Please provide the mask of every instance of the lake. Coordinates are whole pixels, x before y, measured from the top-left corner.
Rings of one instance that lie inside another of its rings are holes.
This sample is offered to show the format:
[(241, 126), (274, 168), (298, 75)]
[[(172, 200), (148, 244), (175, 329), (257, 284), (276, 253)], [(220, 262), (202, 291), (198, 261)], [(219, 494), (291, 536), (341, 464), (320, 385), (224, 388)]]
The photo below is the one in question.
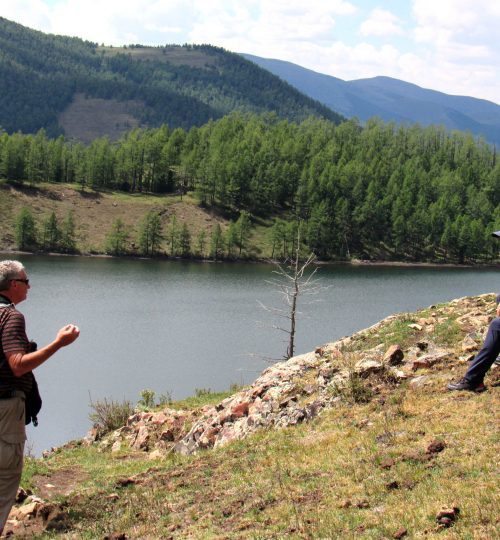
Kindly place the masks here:
[[(28, 299), (17, 307), (26, 315), (28, 336), (41, 346), (52, 340), (60, 326), (70, 322), (80, 325), (81, 336), (73, 345), (60, 351), (36, 371), (44, 403), (37, 428), (28, 427), (28, 449), (37, 456), (45, 449), (85, 435), (89, 427), (90, 400), (108, 399), (138, 401), (141, 390), (148, 389), (180, 399), (194, 394), (196, 389), (226, 390), (233, 384), (250, 384), (270, 362), (279, 360), (286, 351), (286, 335), (272, 327), (284, 323), (260, 306), (260, 302), (271, 308), (282, 308), (280, 294), (266, 281), (273, 278), (273, 266), (261, 264), (200, 263), (179, 261), (128, 260), (96, 258), (23, 256), (31, 286)], [(389, 314), (414, 310), (455, 298), (500, 290), (498, 269), (358, 266), (320, 266), (317, 275), (325, 289), (317, 296), (299, 299), (300, 316), (297, 328), (296, 355), (371, 325)]]

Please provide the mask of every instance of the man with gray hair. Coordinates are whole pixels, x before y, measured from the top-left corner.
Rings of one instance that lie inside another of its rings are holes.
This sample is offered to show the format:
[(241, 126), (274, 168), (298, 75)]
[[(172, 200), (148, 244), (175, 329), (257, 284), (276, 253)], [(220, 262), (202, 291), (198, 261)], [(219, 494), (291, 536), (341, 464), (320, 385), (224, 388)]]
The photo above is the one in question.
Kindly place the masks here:
[(59, 330), (54, 340), (44, 347), (36, 350), (26, 336), (24, 317), (15, 307), (27, 298), (30, 285), (24, 266), (18, 261), (5, 260), (0, 262), (0, 535), (1, 535), (19, 487), (23, 464), (24, 444), (26, 439), (25, 426), (25, 399), (35, 383), (32, 371), (42, 364), (61, 348), (74, 342), (79, 337), (79, 330), (77, 326), (69, 324)]

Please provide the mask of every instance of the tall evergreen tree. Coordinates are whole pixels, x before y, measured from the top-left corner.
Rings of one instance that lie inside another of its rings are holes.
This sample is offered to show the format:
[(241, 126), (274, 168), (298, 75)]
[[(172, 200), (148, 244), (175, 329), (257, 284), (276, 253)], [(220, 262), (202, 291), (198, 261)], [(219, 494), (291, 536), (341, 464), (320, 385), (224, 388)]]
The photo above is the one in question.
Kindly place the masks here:
[(16, 217), (15, 224), (15, 238), (18, 249), (25, 250), (34, 250), (37, 246), (37, 231), (35, 221), (33, 216), (29, 209), (25, 208), (22, 208)]
[(59, 247), (59, 243), (61, 238), (61, 234), (55, 212), (51, 212), (51, 214), (46, 217), (43, 223), (43, 237), (42, 244), (44, 249), (47, 250), (56, 251)]
[(108, 234), (105, 241), (105, 248), (107, 252), (113, 255), (122, 255), (128, 252), (128, 243), (130, 236), (129, 230), (124, 223), (121, 218), (117, 218), (113, 223), (111, 229)]
[(235, 226), (237, 235), (237, 244), (239, 248), (239, 256), (241, 256), (242, 250), (246, 249), (247, 244), (250, 233), (251, 227), (251, 222), (250, 213), (244, 209), (240, 214)]
[(198, 234), (197, 239), (197, 255), (201, 257), (205, 257), (206, 234), (206, 230), (205, 229), (201, 229)]
[(61, 228), (61, 236), (60, 245), (63, 252), (68, 253), (72, 253), (76, 252), (76, 226), (74, 218), (74, 214), (71, 209), (67, 214)]
[(150, 210), (145, 215), (140, 225), (138, 241), (141, 254), (147, 256), (154, 256), (158, 251), (160, 243), (163, 238), (162, 231), (161, 220), (160, 216), (157, 212)]
[(181, 253), (183, 257), (188, 257), (191, 253), (191, 234), (188, 227), (186, 223), (183, 223), (180, 231), (179, 238), (179, 248)]
[(211, 237), (211, 242), (210, 251), (211, 257), (216, 260), (222, 257), (224, 246), (224, 241), (223, 236), (222, 229), (218, 221), (213, 227)]

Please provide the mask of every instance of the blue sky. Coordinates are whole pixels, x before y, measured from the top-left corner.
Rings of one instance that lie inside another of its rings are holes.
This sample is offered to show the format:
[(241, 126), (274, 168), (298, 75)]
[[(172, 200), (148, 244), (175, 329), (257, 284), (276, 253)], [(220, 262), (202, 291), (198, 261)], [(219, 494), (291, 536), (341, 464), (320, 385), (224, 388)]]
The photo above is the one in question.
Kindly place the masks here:
[(310, 69), (348, 80), (385, 75), (451, 94), (468, 95), (500, 103), (500, 1), (494, 0), (155, 0), (0, 0), (0, 15), (21, 24), (47, 32), (75, 36), (101, 43), (119, 45), (134, 43), (157, 45), (168, 43), (210, 43), (234, 51), (290, 61)]

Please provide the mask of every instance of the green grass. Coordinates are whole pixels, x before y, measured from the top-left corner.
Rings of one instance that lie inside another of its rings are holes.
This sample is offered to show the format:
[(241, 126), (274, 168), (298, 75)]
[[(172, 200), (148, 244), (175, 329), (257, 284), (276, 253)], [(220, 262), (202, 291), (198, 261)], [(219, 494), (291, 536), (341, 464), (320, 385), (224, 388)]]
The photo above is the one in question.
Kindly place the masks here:
[(243, 388), (239, 385), (233, 384), (228, 391), (214, 392), (209, 389), (197, 389), (194, 396), (189, 397), (185, 399), (173, 402), (168, 406), (174, 409), (197, 409), (206, 406), (215, 405)]
[[(149, 461), (146, 454), (123, 447), (119, 454), (100, 450), (99, 445), (61, 450), (45, 460), (28, 464), (22, 481), (34, 485), (39, 475), (46, 483), (62, 471), (77, 471), (80, 476), (77, 493), (64, 499), (70, 512), (71, 528), (63, 539), (101, 538), (114, 532), (125, 533), (131, 538), (214, 539), (313, 539), (317, 538), (375, 540), (392, 537), (401, 527), (408, 530), (407, 538), (487, 540), (497, 538), (499, 509), (497, 456), (500, 436), (494, 411), (498, 409), (498, 373), (490, 372), (489, 391), (483, 394), (445, 392), (445, 383), (464, 366), (453, 357), (434, 366), (429, 373), (429, 384), (414, 389), (407, 382), (396, 387), (381, 380), (359, 380), (360, 385), (371, 385), (373, 392), (370, 401), (352, 399), (340, 400), (313, 421), (289, 428), (261, 430), (243, 440), (189, 457), (170, 453), (160, 460)], [(466, 309), (445, 305), (412, 314), (406, 314), (380, 327), (355, 343), (359, 349), (373, 348), (373, 341), (401, 339), (403, 348), (412, 346), (421, 334), (407, 325), (436, 313), (435, 333), (425, 335), (430, 341), (444, 340), (455, 348), (467, 330), (455, 321)], [(195, 397), (168, 405), (186, 409), (216, 404), (233, 392), (218, 393), (200, 389)], [(440, 530), (435, 517), (442, 507), (458, 506), (461, 512), (452, 527)], [(428, 451), (430, 442), (443, 440), (445, 449), (432, 455)], [(491, 310), (489, 296), (483, 303), (485, 314)], [(121, 487), (119, 480), (132, 477), (134, 481)], [(61, 538), (46, 533), (39, 538)], [(479, 301), (469, 309), (481, 306)]]
[(450, 318), (444, 322), (436, 324), (435, 331), (435, 338), (437, 343), (447, 346), (451, 346), (458, 341), (462, 333), (460, 327), (456, 321), (456, 320)]
[[(391, 538), (400, 527), (408, 528), (410, 538), (465, 538), (494, 538), (498, 501), (495, 492), (498, 478), (495, 465), (498, 436), (493, 429), (493, 419), (484, 413), (495, 401), (493, 394), (481, 396), (482, 404), (470, 398), (455, 408), (447, 395), (430, 392), (416, 400), (410, 394), (397, 406), (373, 402), (353, 408), (344, 406), (328, 412), (310, 424), (284, 430), (264, 432), (220, 449), (189, 458), (166, 458), (146, 479), (145, 483), (118, 489), (119, 499), (110, 503), (106, 497), (117, 489), (113, 478), (143, 471), (148, 464), (140, 461), (127, 465), (122, 461), (104, 456), (92, 456), (92, 449), (76, 449), (67, 456), (54, 456), (59, 466), (83, 466), (95, 481), (96, 491), (71, 505), (75, 523), (82, 532), (77, 538), (99, 537), (113, 531), (125, 531), (133, 538), (220, 538), (351, 538), (368, 539)], [(462, 510), (453, 529), (437, 532), (435, 517), (440, 508), (456, 503)], [(435, 438), (444, 438), (447, 447), (430, 461), (420, 461), (407, 457), (410, 453), (424, 454), (427, 444)], [(443, 431), (442, 413), (447, 410), (446, 421), (454, 431)], [(391, 469), (383, 469), (380, 464), (388, 458), (395, 460)], [(373, 424), (360, 428), (359, 421), (369, 417)], [(470, 438), (471, 424), (482, 437)], [(387, 436), (387, 414), (392, 436)], [(386, 487), (395, 481), (399, 487), (393, 489)], [(409, 417), (398, 412), (402, 405)]]

